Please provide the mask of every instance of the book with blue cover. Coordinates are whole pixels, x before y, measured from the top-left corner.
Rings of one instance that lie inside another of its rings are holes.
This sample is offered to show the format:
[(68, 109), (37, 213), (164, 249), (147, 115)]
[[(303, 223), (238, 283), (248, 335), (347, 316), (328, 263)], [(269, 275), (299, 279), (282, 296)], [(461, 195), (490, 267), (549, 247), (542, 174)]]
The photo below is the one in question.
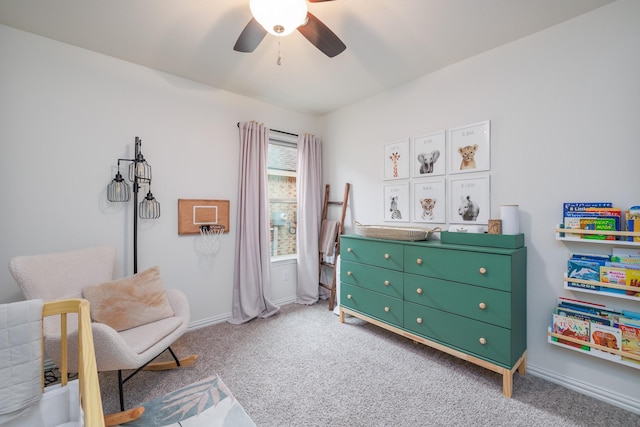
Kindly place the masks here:
[[(574, 278), (575, 279), (587, 280), (599, 282), (600, 278), (600, 267), (602, 264), (596, 261), (585, 260), (581, 259), (570, 259), (568, 262), (568, 271), (567, 275), (568, 279)], [(586, 289), (597, 291), (602, 289), (599, 285), (585, 284), (584, 283), (572, 282), (568, 280), (566, 284), (570, 287)]]

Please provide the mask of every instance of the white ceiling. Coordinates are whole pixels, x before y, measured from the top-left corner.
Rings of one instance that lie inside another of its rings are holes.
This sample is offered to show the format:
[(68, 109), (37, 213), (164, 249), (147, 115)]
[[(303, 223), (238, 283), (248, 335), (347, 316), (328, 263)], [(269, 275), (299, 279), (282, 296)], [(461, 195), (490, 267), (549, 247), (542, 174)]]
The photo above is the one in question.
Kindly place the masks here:
[(0, 0), (0, 23), (67, 43), (233, 92), (316, 115), (324, 114), (458, 61), (478, 54), (554, 25), (609, 3), (614, 0), (338, 0), (320, 3), (308, 3), (309, 10), (334, 31), (347, 46), (346, 51), (333, 58), (326, 57), (297, 32), (280, 40), (282, 65), (277, 66), (278, 38), (268, 35), (253, 53), (240, 53), (233, 50), (236, 39), (251, 17), (247, 0)]

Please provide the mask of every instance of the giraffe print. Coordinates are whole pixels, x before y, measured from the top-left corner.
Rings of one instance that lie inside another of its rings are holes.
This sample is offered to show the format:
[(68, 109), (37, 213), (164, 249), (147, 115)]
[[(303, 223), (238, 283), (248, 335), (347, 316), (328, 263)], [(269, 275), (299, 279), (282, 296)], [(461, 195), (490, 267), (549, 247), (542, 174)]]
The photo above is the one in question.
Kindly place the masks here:
[(389, 158), (392, 160), (393, 164), (393, 177), (396, 178), (398, 177), (398, 159), (400, 158), (400, 154), (397, 152), (393, 152), (390, 156)]

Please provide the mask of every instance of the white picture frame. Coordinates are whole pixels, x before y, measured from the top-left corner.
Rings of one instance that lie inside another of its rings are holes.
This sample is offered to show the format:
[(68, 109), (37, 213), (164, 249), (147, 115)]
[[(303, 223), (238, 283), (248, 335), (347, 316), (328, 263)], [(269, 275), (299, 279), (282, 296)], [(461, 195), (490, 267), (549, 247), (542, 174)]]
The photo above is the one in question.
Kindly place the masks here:
[(413, 182), (412, 201), (412, 221), (423, 223), (446, 223), (446, 208), (447, 204), (446, 193), (446, 181), (443, 176), (441, 179), (419, 180)]
[(388, 184), (383, 186), (383, 197), (384, 221), (395, 222), (409, 222), (410, 213), (409, 212), (409, 182), (402, 183)]
[(412, 142), (412, 156), (411, 160), (412, 168), (412, 177), (417, 178), (424, 178), (443, 175), (446, 173), (446, 160), (447, 156), (446, 149), (446, 133), (444, 130), (435, 133), (413, 137)]
[(404, 138), (384, 144), (383, 156), (384, 166), (384, 180), (396, 180), (409, 178), (409, 172), (410, 149), (409, 138)]
[(466, 125), (449, 130), (449, 149), (448, 153), (449, 161), (449, 174), (455, 174), (470, 173), (490, 170), (491, 146), (491, 139), (490, 120), (480, 122)]
[(464, 224), (487, 225), (488, 221), (491, 216), (490, 189), (490, 179), (489, 175), (476, 175), (474, 176), (462, 176), (450, 178), (449, 187), (449, 222), (452, 224)]

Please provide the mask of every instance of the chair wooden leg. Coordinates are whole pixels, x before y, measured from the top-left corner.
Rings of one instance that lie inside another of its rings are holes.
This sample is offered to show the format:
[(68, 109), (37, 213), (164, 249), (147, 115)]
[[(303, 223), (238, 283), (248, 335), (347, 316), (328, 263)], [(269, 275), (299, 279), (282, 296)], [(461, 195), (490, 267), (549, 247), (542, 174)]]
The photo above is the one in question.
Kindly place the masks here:
[(116, 426), (128, 422), (132, 421), (140, 417), (144, 412), (144, 407), (140, 406), (139, 407), (133, 408), (129, 410), (111, 414), (104, 415), (105, 427)]
[(196, 354), (177, 360), (171, 361), (150, 363), (145, 367), (142, 370), (153, 371), (167, 370), (181, 367), (189, 367), (195, 364), (198, 357)]

